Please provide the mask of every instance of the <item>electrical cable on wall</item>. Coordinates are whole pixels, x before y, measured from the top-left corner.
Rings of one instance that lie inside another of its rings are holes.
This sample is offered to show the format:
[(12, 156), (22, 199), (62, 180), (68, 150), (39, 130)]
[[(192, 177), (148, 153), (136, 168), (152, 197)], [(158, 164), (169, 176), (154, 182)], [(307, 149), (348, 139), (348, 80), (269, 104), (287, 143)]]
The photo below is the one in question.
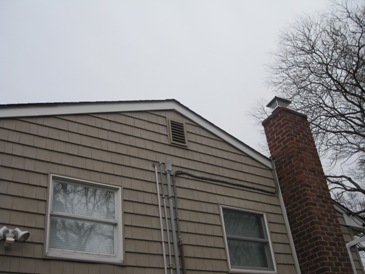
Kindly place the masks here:
[(239, 183), (231, 182), (225, 180), (212, 178), (207, 177), (193, 174), (185, 171), (181, 171), (179, 170), (174, 173), (174, 175), (175, 177), (184, 176), (184, 175), (190, 177), (201, 180), (212, 182), (220, 183), (234, 186), (250, 190), (260, 192), (271, 195), (277, 195), (277, 191), (271, 191), (256, 187), (244, 185)]

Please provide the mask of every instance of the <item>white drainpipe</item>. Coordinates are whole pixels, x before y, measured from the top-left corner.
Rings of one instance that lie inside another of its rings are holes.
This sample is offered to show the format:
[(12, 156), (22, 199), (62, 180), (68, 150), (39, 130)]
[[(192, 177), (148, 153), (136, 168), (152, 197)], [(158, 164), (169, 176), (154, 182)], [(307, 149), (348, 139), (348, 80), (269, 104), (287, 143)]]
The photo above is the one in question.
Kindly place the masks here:
[(358, 244), (363, 241), (365, 241), (365, 236), (363, 236), (361, 237), (356, 239), (346, 244), (346, 245), (351, 262), (354, 273), (355, 274), (357, 273), (355, 265), (353, 259), (352, 255), (351, 248), (352, 247)]
[(302, 274), (301, 273), (300, 267), (297, 255), (291, 230), (288, 218), (286, 209), (282, 195), (279, 182), (278, 175), (277, 177), (275, 162), (271, 160), (273, 172), (274, 179), (278, 196), (283, 213), (284, 220), (289, 239), (289, 242), (293, 255), (295, 267), (298, 274)]
[(166, 257), (165, 244), (163, 226), (163, 222), (161, 208), (161, 203), (159, 185), (159, 180), (157, 168), (156, 164), (153, 164), (154, 169), (155, 173), (157, 194), (158, 206), (159, 220), (160, 222), (161, 238), (162, 249), (163, 255), (164, 273), (167, 274), (167, 266)]
[(172, 166), (171, 161), (166, 161), (165, 166), (165, 168), (167, 176), (168, 196), (169, 205), (170, 211), (171, 224), (173, 243), (175, 259), (176, 274), (180, 274), (180, 267), (179, 258), (178, 245), (176, 233), (175, 222), (175, 218), (172, 197), (173, 199), (172, 191), (171, 174)]

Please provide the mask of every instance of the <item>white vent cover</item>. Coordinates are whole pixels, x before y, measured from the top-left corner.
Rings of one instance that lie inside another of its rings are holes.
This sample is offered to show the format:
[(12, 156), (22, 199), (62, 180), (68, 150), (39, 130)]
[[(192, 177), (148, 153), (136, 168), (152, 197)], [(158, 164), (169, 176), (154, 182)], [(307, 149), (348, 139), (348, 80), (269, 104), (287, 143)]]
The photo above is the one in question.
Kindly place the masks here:
[(170, 140), (171, 143), (176, 145), (185, 146), (187, 145), (186, 133), (185, 128), (185, 124), (182, 122), (177, 121), (173, 120), (169, 120)]

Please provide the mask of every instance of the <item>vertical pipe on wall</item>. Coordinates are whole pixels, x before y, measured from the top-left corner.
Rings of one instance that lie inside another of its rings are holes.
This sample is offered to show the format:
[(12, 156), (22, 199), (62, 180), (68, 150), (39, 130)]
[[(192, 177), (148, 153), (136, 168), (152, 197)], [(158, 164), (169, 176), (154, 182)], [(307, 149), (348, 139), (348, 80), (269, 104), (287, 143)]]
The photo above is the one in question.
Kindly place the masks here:
[(159, 167), (161, 182), (162, 195), (164, 211), (166, 228), (167, 232), (167, 241), (168, 251), (169, 265), (170, 273), (172, 274), (173, 269), (172, 260), (171, 244), (169, 228), (168, 216), (167, 211), (166, 198), (162, 172), (161, 165), (163, 164), (160, 164)]
[(169, 204), (170, 210), (171, 226), (172, 230), (173, 244), (174, 250), (175, 260), (176, 274), (180, 274), (180, 269), (179, 256), (177, 240), (176, 234), (174, 210), (173, 206), (172, 193), (171, 173), (172, 167), (171, 161), (167, 161), (165, 164), (165, 168), (167, 176), (168, 197)]
[(298, 274), (301, 274), (300, 266), (299, 263), (293, 238), (292, 234), (291, 229), (287, 215), (285, 204), (282, 195), (279, 182), (278, 176), (276, 172), (276, 166), (274, 160), (271, 159), (272, 168), (273, 176), (276, 187), (276, 192), (278, 195), (279, 200), (281, 208), (282, 208), (285, 225), (285, 227), (287, 231), (289, 239), (289, 243), (291, 250), (292, 251), (294, 260), (295, 268)]
[(351, 263), (354, 273), (355, 274), (357, 273), (356, 266), (355, 266), (351, 250), (351, 247), (355, 246), (363, 241), (365, 241), (365, 236), (363, 236), (361, 237), (356, 239), (346, 244), (346, 246), (349, 256), (351, 260)]
[(182, 272), (185, 274), (187, 273), (185, 260), (185, 256), (183, 243), (181, 235), (180, 225), (180, 221), (177, 208), (178, 208), (178, 203), (176, 187), (176, 176), (173, 176), (173, 180), (172, 181), (174, 194), (175, 208), (175, 213), (177, 232), (178, 244), (181, 260), (181, 261)]
[(159, 181), (158, 172), (156, 164), (153, 164), (154, 169), (155, 173), (156, 187), (157, 193), (158, 209), (160, 225), (161, 235), (161, 240), (163, 257), (164, 271), (165, 274), (167, 274), (167, 268), (166, 255), (165, 244), (163, 226), (163, 222), (161, 208), (161, 201), (160, 196)]

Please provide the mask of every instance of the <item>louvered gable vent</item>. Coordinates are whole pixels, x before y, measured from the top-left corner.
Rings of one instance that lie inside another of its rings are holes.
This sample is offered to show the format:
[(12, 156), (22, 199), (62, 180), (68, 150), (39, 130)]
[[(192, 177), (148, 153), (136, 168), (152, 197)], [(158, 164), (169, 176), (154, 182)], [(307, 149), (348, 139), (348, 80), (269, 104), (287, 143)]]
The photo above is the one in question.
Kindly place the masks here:
[(172, 144), (180, 145), (182, 146), (186, 146), (187, 144), (185, 128), (185, 124), (184, 123), (172, 120), (169, 120), (170, 136), (170, 140)]

